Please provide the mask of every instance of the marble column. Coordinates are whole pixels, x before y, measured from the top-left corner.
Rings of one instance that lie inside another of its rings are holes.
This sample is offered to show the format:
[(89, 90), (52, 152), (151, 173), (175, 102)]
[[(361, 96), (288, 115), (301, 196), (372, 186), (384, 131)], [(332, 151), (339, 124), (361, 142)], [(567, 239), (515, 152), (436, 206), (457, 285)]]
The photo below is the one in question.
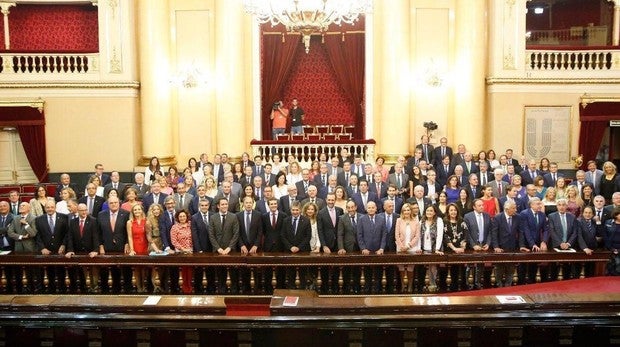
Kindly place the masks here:
[(485, 69), (487, 62), (486, 1), (481, 0), (477, 1), (456, 1), (456, 28), (455, 35), (456, 49), (456, 65), (453, 70), (454, 92), (454, 113), (450, 121), (453, 125), (453, 145), (454, 149), (460, 143), (464, 143), (469, 151), (476, 152), (484, 148), (487, 144), (485, 139), (490, 130), (486, 128), (485, 105)]
[(612, 42), (612, 46), (616, 46), (620, 45), (620, 0), (608, 0), (614, 2), (613, 21)]
[(170, 16), (168, 0), (153, 1), (149, 0), (138, 0), (138, 33), (139, 69), (141, 86), (140, 91), (141, 123), (142, 155), (138, 165), (147, 165), (152, 156), (158, 156), (162, 165), (176, 164), (173, 147), (175, 133), (172, 119), (170, 73)]

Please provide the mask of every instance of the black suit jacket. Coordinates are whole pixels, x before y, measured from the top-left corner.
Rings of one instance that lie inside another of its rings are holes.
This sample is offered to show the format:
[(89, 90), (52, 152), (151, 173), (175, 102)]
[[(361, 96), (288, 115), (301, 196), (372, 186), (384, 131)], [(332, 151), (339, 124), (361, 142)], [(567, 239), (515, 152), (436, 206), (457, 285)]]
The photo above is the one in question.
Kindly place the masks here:
[(149, 210), (150, 206), (155, 203), (160, 204), (164, 209), (164, 201), (167, 196), (168, 195), (160, 192), (159, 196), (157, 201), (154, 201), (154, 195), (151, 193), (144, 195), (142, 202), (143, 202), (144, 210), (145, 212)]
[[(295, 182), (295, 186), (297, 187), (297, 191), (298, 193), (297, 197), (299, 200), (303, 200), (304, 198), (308, 197), (304, 183), (303, 179), (302, 181)], [(312, 181), (308, 181), (307, 184), (310, 185), (314, 185), (316, 184)], [(317, 190), (318, 192), (318, 187)]]
[(260, 243), (263, 233), (263, 225), (261, 215), (258, 211), (251, 210), (251, 219), (250, 223), (249, 230), (246, 229), (246, 225), (245, 221), (246, 217), (246, 211), (244, 210), (237, 213), (237, 217), (239, 225), (239, 237), (238, 244), (239, 250), (242, 246), (246, 246), (248, 250), (255, 246), (260, 248)]
[(215, 213), (209, 221), (209, 237), (214, 253), (219, 249), (225, 249), (230, 247), (231, 251), (236, 251), (239, 234), (239, 224), (235, 214), (229, 211), (226, 216), (225, 223), (222, 225), (220, 213)]
[(100, 244), (99, 229), (97, 219), (89, 215), (84, 220), (83, 234), (80, 233), (79, 226), (80, 217), (69, 220), (69, 230), (67, 235), (66, 252), (74, 252), (78, 254), (84, 254), (92, 252), (97, 252)]
[(279, 252), (283, 251), (281, 238), (284, 221), (288, 216), (288, 215), (282, 212), (278, 211), (275, 226), (272, 226), (271, 219), (271, 212), (266, 213), (262, 215), (264, 239), (263, 248), (262, 246), (263, 252)]
[(8, 237), (8, 230), (13, 220), (13, 216), (10, 212), (5, 216), (5, 220), (4, 224), (1, 224), (1, 217), (0, 220), (0, 248), (4, 248), (4, 241), (6, 237), (7, 242), (9, 245), (7, 249), (8, 250), (14, 250), (14, 245), (15, 241), (10, 237)]
[(520, 218), (518, 214), (512, 215), (511, 228), (508, 227), (507, 219), (505, 213), (498, 213), (491, 221), (491, 248), (501, 248), (506, 252), (514, 252), (519, 250), (519, 228)]
[[(103, 204), (104, 204), (105, 200), (104, 198), (96, 195), (94, 198), (93, 205), (92, 213), (90, 215), (94, 217), (95, 219), (98, 215), (100, 211), (101, 212)], [(82, 203), (88, 206), (88, 196), (84, 196), (77, 201), (80, 203)]]
[[(198, 212), (199, 212), (199, 207), (200, 197), (198, 196), (194, 196), (191, 201), (189, 207), (189, 211), (192, 216)], [(213, 199), (210, 197), (205, 195), (205, 199), (209, 201), (210, 205), (208, 206), (213, 206)]]
[(285, 219), (281, 235), (283, 247), (283, 251), (290, 252), (290, 249), (294, 246), (299, 248), (299, 252), (310, 252), (311, 227), (310, 222), (306, 217), (300, 215), (297, 224), (297, 230), (295, 234), (292, 223), (293, 221), (293, 217), (289, 216)]
[(47, 249), (53, 253), (57, 253), (60, 247), (65, 244), (69, 228), (69, 220), (67, 215), (59, 213), (56, 213), (54, 226), (54, 230), (52, 231), (48, 223), (48, 215), (46, 214), (39, 216), (35, 219), (35, 225), (37, 230), (36, 241), (38, 251), (45, 249)]
[(317, 222), (319, 234), (319, 239), (322, 246), (326, 246), (333, 252), (337, 251), (337, 230), (340, 217), (344, 212), (342, 208), (335, 206), (336, 225), (333, 224), (330, 216), (328, 206), (320, 210), (317, 216)]
[(392, 214), (391, 219), (391, 226), (389, 230), (387, 228), (387, 216), (385, 212), (378, 214), (384, 218), (386, 222), (386, 242), (385, 249), (383, 249), (387, 252), (396, 252), (396, 244), (395, 235), (396, 221), (399, 217), (400, 216), (396, 211)]
[[(291, 206), (290, 197), (287, 195), (283, 196), (279, 199), (279, 210), (287, 214), (290, 214), (291, 208)], [(302, 202), (299, 200), (299, 196), (297, 196), (295, 201), (299, 201)]]
[[(434, 148), (434, 154), (433, 163), (432, 163), (434, 167), (441, 165), (442, 159), (443, 159), (441, 155), (442, 148), (443, 147), (439, 146)], [(445, 154), (451, 158), (452, 158), (453, 154), (453, 151), (451, 147), (447, 146), (446, 147)]]
[(146, 184), (142, 184), (140, 188), (137, 184), (133, 184), (132, 187), (138, 191), (138, 199), (141, 200), (145, 197), (143, 196), (147, 194), (150, 192), (150, 186)]
[(110, 211), (101, 211), (99, 214), (97, 219), (100, 232), (100, 244), (103, 245), (106, 252), (124, 252), (125, 246), (127, 242), (127, 237), (126, 224), (129, 218), (129, 213), (121, 209), (117, 210), (117, 216), (114, 231), (112, 231), (110, 216)]
[[(124, 200), (124, 196), (125, 190), (131, 185), (125, 184), (127, 183), (118, 182), (117, 189), (117, 190), (119, 194), (119, 198), (121, 201)], [(112, 182), (111, 182), (104, 186), (104, 196), (108, 196), (108, 192), (113, 188)]]
[[(192, 237), (193, 251), (197, 253), (202, 252), (211, 252), (212, 248), (210, 243), (208, 230), (210, 226), (205, 224), (203, 218), (202, 213), (198, 212), (192, 215), (191, 224), (191, 229)], [(207, 212), (209, 224), (213, 214), (213, 212)]]
[(444, 186), (447, 182), (448, 177), (454, 173), (454, 165), (449, 165), (448, 167), (448, 171), (446, 171), (444, 165), (439, 164), (441, 165), (435, 167), (436, 173), (437, 174), (436, 181), (442, 186)]

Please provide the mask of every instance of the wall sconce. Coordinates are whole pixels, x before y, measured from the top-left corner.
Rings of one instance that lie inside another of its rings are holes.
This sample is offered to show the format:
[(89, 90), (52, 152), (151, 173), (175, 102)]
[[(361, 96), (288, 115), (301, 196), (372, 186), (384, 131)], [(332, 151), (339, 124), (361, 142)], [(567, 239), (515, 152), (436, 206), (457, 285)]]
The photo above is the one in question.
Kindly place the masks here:
[(446, 78), (445, 74), (440, 71), (438, 64), (433, 61), (433, 59), (429, 59), (431, 60), (425, 65), (424, 69), (420, 74), (420, 82), (424, 85), (429, 87), (438, 88), (443, 86), (445, 82)]
[(170, 83), (187, 89), (194, 88), (207, 84), (207, 79), (205, 73), (200, 69), (193, 63), (178, 72), (170, 79)]

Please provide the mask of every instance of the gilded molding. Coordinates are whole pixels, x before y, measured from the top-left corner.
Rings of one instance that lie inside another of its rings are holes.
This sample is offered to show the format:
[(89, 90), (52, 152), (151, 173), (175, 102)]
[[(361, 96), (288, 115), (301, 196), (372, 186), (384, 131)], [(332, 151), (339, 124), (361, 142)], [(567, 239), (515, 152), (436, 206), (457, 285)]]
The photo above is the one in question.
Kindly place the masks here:
[(26, 107), (37, 108), (39, 112), (43, 112), (45, 102), (43, 99), (39, 98), (39, 99), (31, 101), (23, 100), (0, 100), (0, 107)]
[(620, 84), (620, 78), (599, 79), (579, 78), (500, 78), (486, 77), (486, 85), (503, 84), (607, 84)]
[(122, 69), (121, 62), (118, 57), (117, 54), (116, 48), (113, 48), (112, 53), (109, 64), (110, 66), (110, 73), (122, 73)]
[(510, 45), (507, 49), (507, 51), (504, 56), (503, 61), (503, 68), (506, 70), (515, 70), (515, 58), (513, 54), (512, 53), (512, 48)]
[(109, 0), (108, 3), (109, 6), (111, 10), (112, 19), (115, 19), (116, 17), (116, 11), (119, 5), (118, 0)]
[[(177, 165), (177, 160), (175, 156), (171, 155), (172, 156), (158, 157), (158, 158), (162, 166), (168, 166)], [(141, 166), (147, 167), (150, 163), (151, 157), (147, 156), (142, 156), (138, 161), (138, 165)]]
[(600, 102), (620, 102), (620, 96), (600, 95), (591, 95), (587, 93), (584, 93), (580, 98), (581, 102), (580, 102), (582, 107), (585, 108), (591, 103)]

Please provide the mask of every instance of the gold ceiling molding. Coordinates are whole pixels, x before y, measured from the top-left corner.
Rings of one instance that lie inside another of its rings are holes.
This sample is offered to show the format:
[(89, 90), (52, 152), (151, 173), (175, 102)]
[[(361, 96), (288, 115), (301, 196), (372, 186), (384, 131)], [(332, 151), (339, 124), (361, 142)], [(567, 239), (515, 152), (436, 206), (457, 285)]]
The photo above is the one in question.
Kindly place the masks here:
[(0, 107), (29, 107), (38, 109), (39, 112), (43, 112), (45, 102), (43, 99), (39, 98), (35, 100), (0, 100)]
[(586, 93), (584, 93), (580, 98), (581, 102), (580, 102), (582, 107), (585, 108), (591, 103), (600, 102), (620, 102), (620, 95), (593, 95)]
[(620, 84), (620, 78), (496, 78), (488, 77), (486, 80), (487, 85), (502, 84), (569, 84), (573, 85), (584, 84), (604, 84), (602, 85)]
[(108, 89), (116, 89), (123, 88), (140, 89), (140, 82), (136, 81), (128, 82), (35, 82), (37, 81), (27, 82), (19, 81), (21, 82), (0, 82), (0, 88), (15, 89), (23, 89), (34, 88), (38, 89), (45, 88), (73, 89), (77, 88), (82, 89), (99, 89), (103, 88)]

